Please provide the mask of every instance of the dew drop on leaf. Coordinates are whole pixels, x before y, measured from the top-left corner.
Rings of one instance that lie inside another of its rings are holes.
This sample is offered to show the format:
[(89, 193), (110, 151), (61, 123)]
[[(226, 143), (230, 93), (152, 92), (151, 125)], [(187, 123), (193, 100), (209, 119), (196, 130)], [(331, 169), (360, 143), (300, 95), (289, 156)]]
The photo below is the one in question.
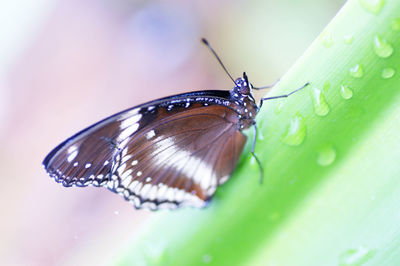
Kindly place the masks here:
[(313, 104), (314, 112), (319, 116), (326, 116), (329, 112), (329, 107), (326, 101), (324, 92), (317, 88), (315, 88), (310, 91), (310, 92)]
[(388, 68), (384, 68), (382, 71), (381, 76), (383, 79), (388, 79), (394, 76), (395, 72), (395, 70), (393, 68), (389, 67)]
[(355, 66), (350, 68), (349, 71), (350, 75), (355, 78), (361, 78), (363, 76), (364, 72), (363, 68), (360, 64), (356, 64)]
[(357, 266), (365, 264), (366, 262), (374, 256), (375, 252), (375, 251), (362, 246), (359, 246), (361, 247), (346, 250), (346, 251), (342, 253), (339, 257), (339, 265), (342, 266)]
[(352, 34), (348, 34), (344, 36), (343, 39), (345, 44), (351, 44), (353, 42), (354, 38)]
[(301, 144), (304, 140), (306, 136), (306, 126), (304, 118), (298, 113), (296, 115), (292, 117), (286, 131), (281, 137), (281, 141), (286, 144), (292, 146), (297, 146)]
[(322, 145), (317, 149), (318, 151), (317, 163), (322, 166), (328, 166), (332, 164), (335, 161), (336, 157), (336, 152), (332, 144), (328, 143)]
[(359, 0), (360, 3), (363, 8), (369, 12), (376, 14), (380, 13), (380, 12), (383, 7), (385, 3), (385, 0)]
[(281, 111), (285, 103), (284, 101), (279, 101), (278, 99), (278, 103), (277, 101), (274, 111), (275, 114), (279, 114)]
[(352, 98), (353, 94), (352, 90), (347, 86), (345, 85), (341, 85), (340, 93), (343, 99), (347, 99), (345, 100)]
[(393, 48), (391, 44), (384, 39), (379, 36), (380, 35), (375, 35), (374, 38), (373, 43), (374, 51), (378, 57), (386, 58), (393, 54)]
[(334, 42), (333, 38), (331, 34), (327, 32), (323, 32), (320, 37), (323, 45), (326, 47), (329, 47), (333, 45), (334, 43)]

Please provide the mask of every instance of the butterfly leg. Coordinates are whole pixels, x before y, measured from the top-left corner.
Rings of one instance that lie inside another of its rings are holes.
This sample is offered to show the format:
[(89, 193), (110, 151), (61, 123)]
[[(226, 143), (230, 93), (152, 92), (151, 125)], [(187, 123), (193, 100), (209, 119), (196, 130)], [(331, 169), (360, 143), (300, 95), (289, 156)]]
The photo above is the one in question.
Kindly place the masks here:
[(263, 168), (260, 161), (255, 153), (255, 145), (257, 137), (258, 131), (258, 129), (256, 123), (253, 124), (254, 131), (252, 143), (251, 153), (254, 158), (256, 161), (259, 167), (260, 171), (260, 178), (259, 180), (261, 185), (263, 181)]
[(310, 84), (309, 82), (305, 83), (304, 85), (297, 89), (287, 94), (283, 95), (269, 97), (261, 98), (259, 107), (260, 109), (263, 103), (263, 101), (274, 99), (283, 98), (285, 98), (306, 87), (306, 86)]
[[(253, 139), (251, 153), (254, 158), (259, 166), (260, 170), (260, 184), (262, 184), (263, 180), (263, 169), (260, 161), (256, 155), (255, 152), (255, 145), (257, 137), (258, 131), (258, 129), (256, 124), (255, 121), (253, 125), (254, 129)], [(260, 109), (264, 101), (272, 99), (283, 98), (285, 98), (309, 85), (309, 82), (308, 82), (299, 88), (287, 94), (283, 95), (276, 96), (270, 97), (261, 98), (259, 107), (258, 108)], [(269, 86), (257, 88), (253, 88), (257, 90), (259, 89), (268, 88), (273, 86), (279, 81), (278, 79), (275, 83)]]

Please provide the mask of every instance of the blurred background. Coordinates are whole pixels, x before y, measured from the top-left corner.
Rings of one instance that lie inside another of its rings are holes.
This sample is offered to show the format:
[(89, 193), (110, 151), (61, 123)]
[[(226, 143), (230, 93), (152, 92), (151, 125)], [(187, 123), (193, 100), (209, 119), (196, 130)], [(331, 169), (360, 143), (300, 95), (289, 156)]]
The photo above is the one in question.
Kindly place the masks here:
[(59, 143), (86, 126), (114, 113), (150, 100), (182, 92), (206, 89), (230, 90), (233, 85), (211, 54), (200, 42), (201, 36), (208, 39), (234, 77), (239, 77), (245, 70), (254, 85), (260, 86), (272, 83), (283, 75), (318, 35), (345, 2), (341, 0), (188, 1), (178, 0), (162, 1), (106, 0), (2, 0), (0, 4), (0, 139), (2, 146), (0, 153), (1, 180), (0, 201), (2, 211), (0, 253), (2, 265), (99, 265), (112, 264), (113, 258), (155, 213), (147, 211), (137, 211), (120, 197), (101, 188), (65, 188), (48, 177), (41, 165), (44, 156)]

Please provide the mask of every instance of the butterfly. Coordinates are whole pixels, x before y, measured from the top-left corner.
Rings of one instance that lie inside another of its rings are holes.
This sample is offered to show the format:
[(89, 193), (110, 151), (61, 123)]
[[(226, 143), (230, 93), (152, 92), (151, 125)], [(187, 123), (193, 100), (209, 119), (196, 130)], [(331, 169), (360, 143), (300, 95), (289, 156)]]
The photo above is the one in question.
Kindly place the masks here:
[(255, 137), (257, 132), (255, 118), (263, 102), (268, 99), (287, 97), (293, 93), (305, 87), (308, 83), (289, 94), (266, 98), (262, 98), (258, 106), (251, 90), (267, 88), (255, 88), (248, 80), (246, 73), (234, 81), (217, 55), (206, 40), (202, 39), (203, 43), (207, 45), (235, 84), (231, 91), (208, 90), (185, 93), (159, 99), (136, 106), (113, 115), (77, 133), (60, 144), (45, 157), (43, 165), (48, 174), (58, 182), (66, 187), (73, 186), (83, 187), (88, 186), (105, 187), (112, 191), (121, 195), (138, 209), (143, 208), (154, 210), (163, 208), (170, 209), (186, 206), (202, 208), (206, 206), (214, 194), (218, 186), (226, 182), (235, 168), (247, 139), (242, 131), (252, 126), (255, 128), (252, 153), (260, 164), (254, 152)]

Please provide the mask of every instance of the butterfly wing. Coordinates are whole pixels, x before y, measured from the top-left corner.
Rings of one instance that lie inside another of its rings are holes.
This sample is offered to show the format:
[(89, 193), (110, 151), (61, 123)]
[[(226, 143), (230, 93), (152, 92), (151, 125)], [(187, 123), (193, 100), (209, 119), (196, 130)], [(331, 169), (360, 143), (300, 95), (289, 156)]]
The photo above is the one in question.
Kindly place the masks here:
[(65, 186), (86, 186), (91, 185), (98, 186), (102, 186), (106, 185), (110, 177), (113, 160), (120, 150), (118, 144), (125, 135), (132, 134), (137, 124), (127, 128), (126, 124), (135, 121), (139, 122), (141, 115), (138, 108), (133, 108), (124, 112), (115, 115), (97, 123), (79, 132), (59, 145), (48, 154), (43, 162), (44, 167), (51, 177), (55, 178), (57, 182), (61, 183)]
[(122, 195), (137, 208), (145, 207), (150, 209), (167, 208), (175, 208), (179, 206), (188, 206), (203, 207), (215, 192), (218, 185), (226, 181), (235, 167), (246, 140), (245, 136), (237, 129), (238, 114), (224, 102), (229, 96), (223, 92), (208, 92), (205, 96), (194, 93), (180, 95), (155, 101), (120, 113), (104, 120), (78, 133), (54, 149), (44, 160), (44, 165), (49, 174), (65, 186), (85, 186), (90, 185), (107, 187), (114, 192)]
[(184, 205), (203, 207), (207, 201), (214, 193), (218, 185), (226, 181), (235, 167), (246, 140), (245, 136), (237, 130), (234, 123), (229, 122), (228, 116), (237, 117), (236, 113), (225, 107), (219, 106), (209, 106), (207, 107), (196, 107), (183, 113), (171, 114), (164, 120), (156, 125), (150, 125), (134, 136), (130, 140), (118, 157), (113, 179), (118, 181), (112, 186), (116, 191), (132, 202), (137, 207), (146, 207), (153, 209), (160, 207), (172, 208)]

